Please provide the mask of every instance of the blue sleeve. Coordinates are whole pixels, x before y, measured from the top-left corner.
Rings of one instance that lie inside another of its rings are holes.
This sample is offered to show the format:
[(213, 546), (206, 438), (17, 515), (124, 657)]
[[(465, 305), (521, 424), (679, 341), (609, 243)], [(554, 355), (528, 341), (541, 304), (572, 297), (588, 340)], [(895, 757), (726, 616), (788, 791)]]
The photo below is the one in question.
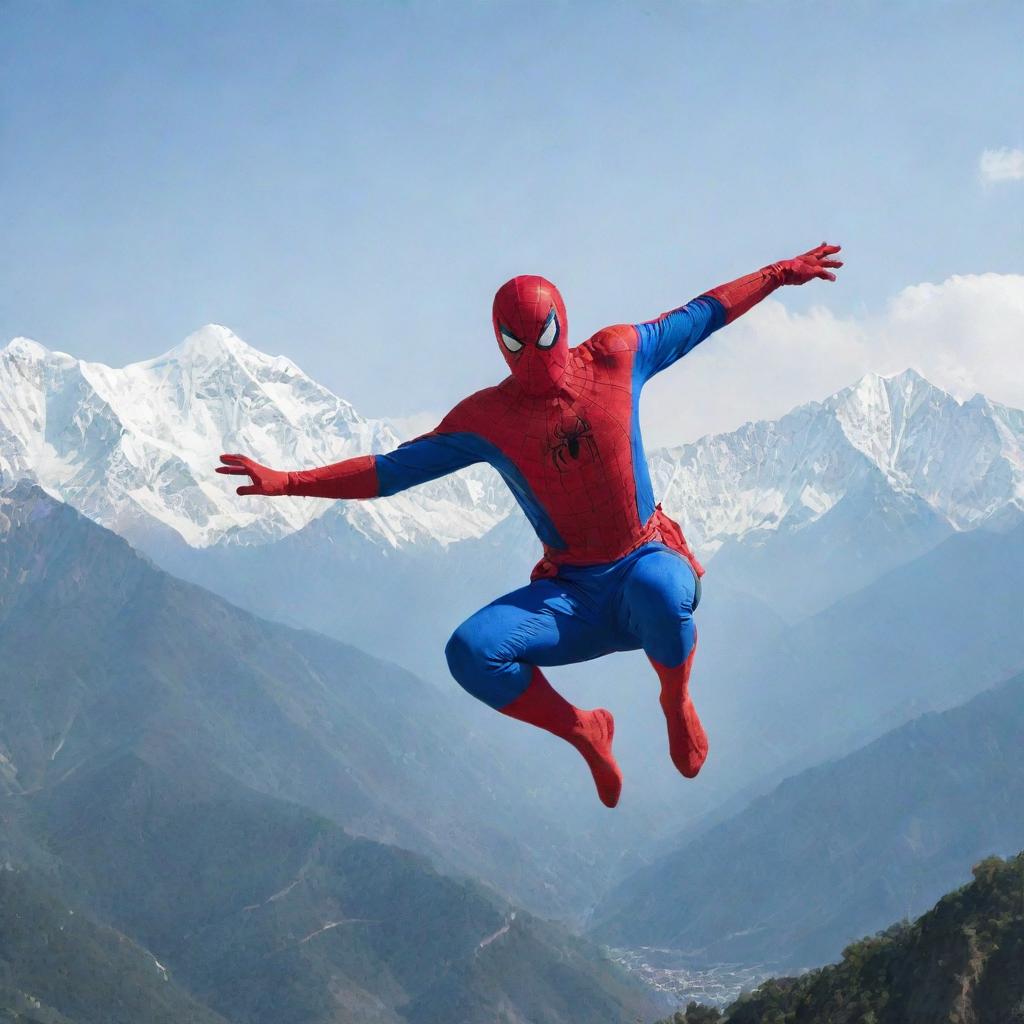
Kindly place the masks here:
[(380, 496), (387, 496), (451, 473), (482, 460), (481, 454), (461, 436), (456, 434), (432, 433), (406, 442), (390, 453), (376, 456), (375, 463)]
[(717, 329), (724, 325), (726, 316), (724, 307), (716, 299), (706, 296), (701, 296), (655, 320), (635, 325), (639, 336), (639, 345), (635, 368), (642, 380), (646, 380), (684, 356)]

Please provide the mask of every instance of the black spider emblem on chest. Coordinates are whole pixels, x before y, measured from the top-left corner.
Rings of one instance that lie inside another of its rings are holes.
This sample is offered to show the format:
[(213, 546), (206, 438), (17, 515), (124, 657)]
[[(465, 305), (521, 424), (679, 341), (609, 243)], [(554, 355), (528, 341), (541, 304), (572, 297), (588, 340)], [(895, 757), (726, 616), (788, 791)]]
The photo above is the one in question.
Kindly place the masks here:
[(599, 458), (599, 451), (592, 430), (591, 424), (585, 419), (577, 415), (573, 424), (567, 427), (561, 423), (555, 426), (553, 434), (555, 440), (550, 445), (548, 451), (554, 465), (561, 472), (570, 467), (570, 461), (578, 460), (582, 451), (586, 450), (592, 457)]

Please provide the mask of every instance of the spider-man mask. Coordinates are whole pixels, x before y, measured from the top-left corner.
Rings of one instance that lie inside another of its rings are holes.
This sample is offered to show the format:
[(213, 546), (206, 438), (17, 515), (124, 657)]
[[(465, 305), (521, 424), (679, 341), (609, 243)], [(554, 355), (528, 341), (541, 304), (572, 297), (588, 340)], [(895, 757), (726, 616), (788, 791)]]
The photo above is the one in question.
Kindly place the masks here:
[(539, 276), (526, 275), (512, 278), (497, 291), (493, 306), (493, 325), (500, 348), (513, 375), (528, 394), (539, 395), (556, 390), (563, 378), (568, 360), (567, 320), (564, 303), (558, 289), (550, 282)]

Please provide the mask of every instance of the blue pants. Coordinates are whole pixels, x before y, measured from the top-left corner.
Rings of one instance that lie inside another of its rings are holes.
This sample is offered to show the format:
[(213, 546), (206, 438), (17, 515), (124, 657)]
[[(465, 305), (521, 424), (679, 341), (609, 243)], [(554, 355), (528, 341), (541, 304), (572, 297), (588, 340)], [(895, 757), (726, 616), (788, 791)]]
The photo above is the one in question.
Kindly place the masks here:
[(559, 666), (591, 660), (613, 652), (643, 649), (649, 657), (670, 668), (682, 664), (694, 646), (695, 634), (692, 614), (699, 600), (699, 583), (686, 559), (660, 543), (650, 543), (613, 563), (580, 567), (563, 567), (557, 577), (537, 580), (492, 602), (461, 624), (447, 643), (446, 654), (452, 676), (471, 694), (495, 708), (504, 708), (528, 687), (534, 666)]

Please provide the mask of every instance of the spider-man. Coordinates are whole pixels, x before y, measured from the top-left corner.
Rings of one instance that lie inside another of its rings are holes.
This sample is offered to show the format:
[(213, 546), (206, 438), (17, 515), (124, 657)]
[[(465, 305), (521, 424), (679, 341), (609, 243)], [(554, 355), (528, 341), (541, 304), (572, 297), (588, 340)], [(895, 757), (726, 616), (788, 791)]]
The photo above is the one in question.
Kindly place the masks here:
[(677, 525), (655, 503), (639, 429), (638, 403), (643, 383), (781, 286), (819, 278), (834, 281), (840, 247), (824, 243), (808, 252), (716, 288), (650, 322), (607, 327), (571, 350), (563, 298), (553, 284), (538, 276), (516, 276), (497, 291), (493, 306), (493, 329), (511, 376), (461, 401), (433, 431), (382, 455), (366, 455), (309, 471), (277, 472), (241, 455), (223, 455), (219, 472), (251, 477), (236, 493), (358, 499), (386, 496), (479, 462), (490, 463), (506, 481), (544, 545), (544, 554), (526, 586), (500, 598), (471, 616), (452, 635), (445, 650), (452, 675), (468, 692), (507, 715), (547, 730), (572, 744), (587, 761), (602, 801), (611, 808), (618, 802), (623, 777), (612, 753), (614, 722), (609, 710), (576, 708), (553, 689), (540, 669), (590, 660), (614, 651), (644, 649), (659, 678), (672, 760), (684, 777), (695, 777), (707, 756), (708, 742), (688, 692), (696, 641), (693, 613), (699, 599), (702, 570)]

